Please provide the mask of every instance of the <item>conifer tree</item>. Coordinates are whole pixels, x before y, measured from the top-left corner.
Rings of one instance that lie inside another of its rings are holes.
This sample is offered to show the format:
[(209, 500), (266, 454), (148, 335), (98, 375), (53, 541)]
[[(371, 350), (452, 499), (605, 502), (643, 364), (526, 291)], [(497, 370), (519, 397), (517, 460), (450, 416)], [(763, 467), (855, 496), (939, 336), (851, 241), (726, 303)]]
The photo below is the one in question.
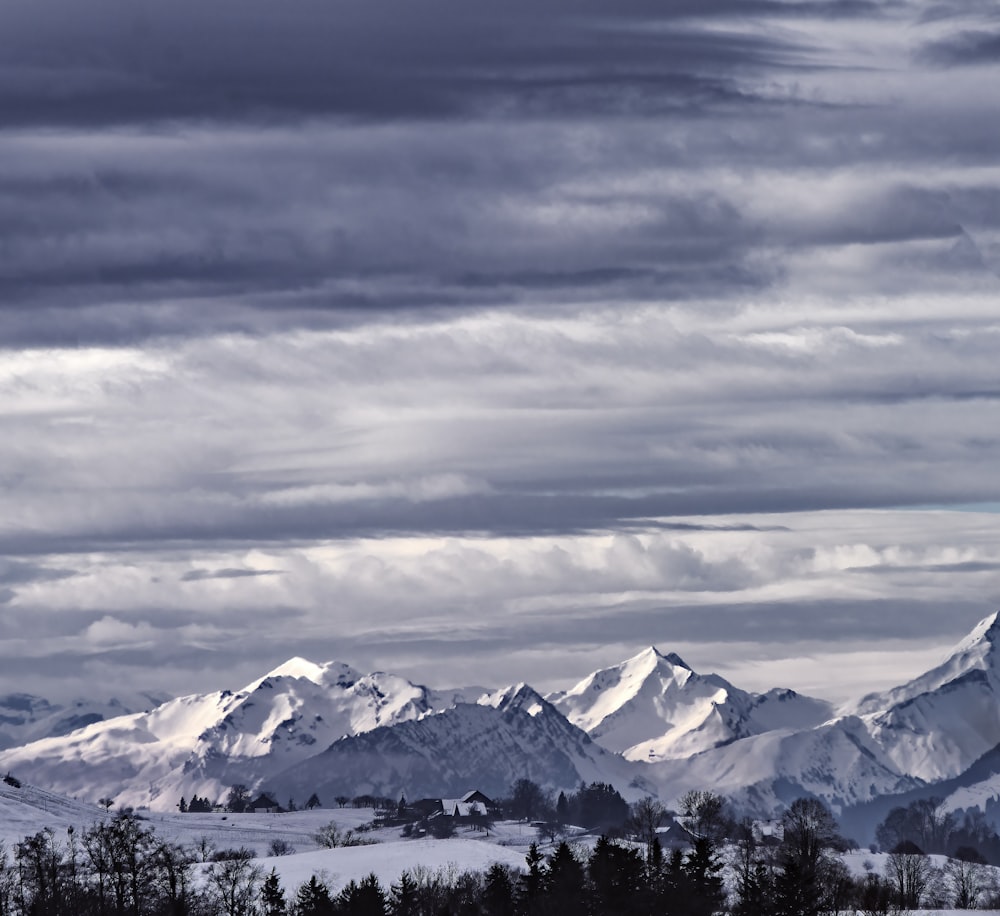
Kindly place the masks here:
[(416, 916), (420, 911), (417, 885), (409, 871), (404, 871), (396, 884), (392, 885), (390, 889), (389, 910), (392, 916)]
[(707, 837), (699, 837), (694, 840), (692, 847), (684, 861), (684, 870), (690, 883), (692, 897), (689, 906), (689, 916), (710, 916), (720, 908), (725, 898), (723, 880), (721, 875), (723, 864), (713, 841)]
[(486, 873), (485, 886), (483, 896), (483, 911), (486, 916), (514, 916), (515, 906), (514, 884), (509, 868), (499, 863), (494, 863)]
[(527, 872), (521, 876), (517, 901), (517, 912), (523, 916), (531, 916), (539, 912), (545, 874), (543, 856), (539, 850), (537, 843), (532, 842), (526, 856)]
[(286, 905), (284, 892), (276, 871), (273, 867), (270, 873), (263, 882), (261, 893), (261, 900), (263, 916), (286, 916)]
[(386, 916), (388, 909), (388, 902), (376, 875), (371, 873), (359, 882), (352, 881), (341, 891), (336, 900), (336, 909), (347, 916)]
[(561, 841), (549, 860), (547, 872), (544, 880), (545, 908), (547, 912), (558, 916), (582, 913), (585, 909), (585, 875), (583, 865), (575, 858), (567, 842)]
[(297, 892), (294, 905), (294, 916), (332, 916), (334, 909), (333, 904), (328, 887), (314, 875), (308, 881), (300, 886)]

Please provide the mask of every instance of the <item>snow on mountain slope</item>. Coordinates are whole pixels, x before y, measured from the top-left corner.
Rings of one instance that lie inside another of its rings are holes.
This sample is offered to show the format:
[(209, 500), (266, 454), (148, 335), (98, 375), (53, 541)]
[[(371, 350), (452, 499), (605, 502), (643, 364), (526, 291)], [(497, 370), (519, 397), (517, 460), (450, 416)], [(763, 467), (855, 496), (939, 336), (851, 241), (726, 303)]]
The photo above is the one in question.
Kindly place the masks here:
[(1000, 622), (994, 613), (982, 621), (948, 656), (942, 664), (906, 684), (883, 693), (866, 696), (856, 707), (871, 734), (899, 770), (932, 783), (959, 775), (984, 754), (1000, 744)]
[(935, 691), (972, 671), (982, 671), (993, 685), (1000, 684), (1000, 658), (996, 644), (1000, 635), (1000, 613), (994, 613), (981, 620), (972, 631), (947, 653), (945, 660), (939, 665), (905, 684), (880, 693), (869, 694), (860, 700), (852, 710), (860, 715), (874, 713), (898, 706), (921, 696)]
[[(762, 814), (807, 791), (842, 809), (866, 805), (879, 796), (920, 790), (946, 780), (947, 790), (988, 801), (993, 791), (992, 773), (969, 767), (1000, 744), (1000, 623), (996, 614), (981, 622), (936, 668), (898, 688), (864, 698), (847, 714), (833, 719), (829, 704), (780, 689), (753, 695), (717, 676), (697, 674), (679, 658), (650, 648), (618, 665), (591, 674), (569, 690), (544, 699), (524, 683), (489, 694), (478, 690), (433, 691), (387, 673), (362, 674), (346, 665), (292, 659), (238, 691), (182, 697), (145, 712), (95, 722), (75, 732), (0, 751), (0, 767), (66, 794), (94, 801), (108, 795), (120, 803), (168, 811), (191, 793), (221, 801), (232, 783), (272, 787), (283, 803), (290, 795), (300, 801), (321, 788), (328, 794), (452, 794), (477, 785), (489, 794), (502, 794), (523, 775), (550, 787), (573, 788), (581, 781), (611, 782), (628, 797), (655, 791), (669, 801), (692, 787), (726, 793)], [(39, 722), (45, 715), (44, 701), (13, 697), (11, 709)]]
[(75, 730), (96, 722), (128, 714), (141, 709), (149, 709), (166, 701), (170, 697), (145, 694), (123, 701), (113, 698), (106, 702), (83, 699), (76, 700), (66, 705), (53, 704), (43, 698), (21, 692), (0, 697), (0, 749), (9, 748), (47, 737), (66, 735)]
[(459, 704), (443, 712), (373, 730), (335, 743), (324, 752), (285, 771), (266, 783), (280, 798), (288, 794), (303, 798), (316, 791), (321, 798), (344, 794), (368, 793), (392, 797), (455, 796), (473, 787), (500, 798), (518, 778), (526, 777), (551, 788), (572, 789), (582, 782), (612, 782), (627, 799), (649, 794), (653, 786), (643, 780), (643, 768), (599, 747), (529, 686), (520, 684), (483, 698), (478, 704)]
[(121, 803), (170, 811), (183, 795), (197, 794), (221, 801), (228, 786), (236, 782), (251, 785), (314, 754), (341, 737), (425, 715), (456, 701), (456, 694), (430, 691), (399, 677), (379, 672), (365, 676), (343, 664), (316, 665), (301, 659), (293, 659), (237, 692), (223, 691), (174, 699), (150, 711), (94, 723), (67, 736), (48, 738), (0, 752), (0, 768), (32, 773), (32, 779), (68, 795), (111, 796)]
[(663, 655), (651, 647), (616, 666), (592, 673), (569, 690), (551, 695), (547, 698), (574, 723), (604, 747), (633, 760), (656, 761), (687, 756), (774, 728), (796, 727), (803, 728), (817, 724), (831, 717), (830, 704), (785, 690), (774, 690), (764, 695), (751, 694), (737, 688), (716, 674), (698, 675), (675, 654)]
[(878, 797), (918, 790), (940, 782), (948, 789), (950, 807), (980, 806), (984, 808), (1000, 795), (1000, 776), (982, 776), (983, 766), (972, 767), (1000, 745), (1000, 621), (993, 615), (985, 619), (952, 651), (941, 665), (900, 687), (864, 698), (855, 706), (856, 711), (811, 728), (772, 730), (696, 754), (671, 767), (669, 760), (653, 767), (662, 792), (671, 798), (689, 788), (712, 787), (763, 812), (804, 792), (817, 795), (838, 809), (867, 803)]
[(856, 717), (845, 717), (805, 730), (782, 729), (770, 731), (702, 752), (685, 759), (669, 760), (650, 765), (649, 771), (662, 799), (675, 802), (688, 790), (708, 788), (729, 798), (737, 807), (761, 816), (774, 816), (796, 798), (809, 795), (822, 799), (836, 811), (849, 806), (867, 802), (878, 796), (908, 791), (922, 783), (898, 770), (868, 733), (865, 723)]

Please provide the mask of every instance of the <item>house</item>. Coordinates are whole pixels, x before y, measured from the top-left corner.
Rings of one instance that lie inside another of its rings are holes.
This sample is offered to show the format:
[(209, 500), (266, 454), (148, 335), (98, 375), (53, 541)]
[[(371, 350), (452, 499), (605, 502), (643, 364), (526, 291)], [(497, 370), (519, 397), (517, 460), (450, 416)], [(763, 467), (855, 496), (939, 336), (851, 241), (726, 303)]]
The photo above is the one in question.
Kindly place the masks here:
[(446, 817), (468, 822), (475, 819), (482, 819), (496, 812), (497, 807), (493, 800), (478, 790), (472, 790), (457, 798), (424, 798), (411, 803), (408, 807), (422, 818)]
[(478, 816), (482, 817), (486, 815), (486, 809), (484, 805), (476, 801), (470, 802), (466, 802), (461, 799), (441, 799), (443, 815), (458, 819), (469, 819)]
[(418, 814), (422, 818), (426, 818), (444, 812), (441, 798), (424, 798), (411, 803), (408, 807)]
[(248, 804), (246, 810), (252, 813), (277, 813), (282, 810), (278, 803), (262, 792), (259, 796)]
[(472, 790), (458, 798), (440, 799), (440, 814), (459, 821), (468, 822), (485, 818), (496, 812), (497, 807), (491, 799), (479, 790)]

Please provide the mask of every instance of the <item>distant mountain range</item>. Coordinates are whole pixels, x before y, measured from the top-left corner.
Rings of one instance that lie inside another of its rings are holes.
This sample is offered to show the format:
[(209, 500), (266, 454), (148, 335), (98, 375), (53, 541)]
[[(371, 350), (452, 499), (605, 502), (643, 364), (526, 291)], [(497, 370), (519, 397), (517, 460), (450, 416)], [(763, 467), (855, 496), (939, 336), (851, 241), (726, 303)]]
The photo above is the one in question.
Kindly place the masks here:
[(105, 795), (125, 804), (169, 811), (192, 794), (220, 800), (235, 782), (272, 792), (281, 800), (364, 794), (395, 796), (454, 795), (473, 785), (498, 796), (523, 776), (552, 789), (574, 789), (582, 782), (611, 782), (630, 800), (652, 793), (669, 803), (690, 789), (711, 789), (729, 797), (742, 809), (769, 817), (800, 795), (816, 795), (842, 814), (882, 810), (893, 800), (940, 790), (953, 808), (979, 807), (993, 814), (1000, 792), (1000, 623), (994, 614), (981, 622), (937, 667), (910, 682), (837, 711), (827, 702), (778, 688), (761, 694), (741, 690), (715, 674), (697, 674), (676, 655), (650, 648), (617, 665), (587, 675), (573, 687), (544, 697), (524, 683), (493, 692), (480, 688), (440, 692), (382, 672), (363, 674), (343, 664), (290, 660), (242, 689), (170, 699), (137, 713), (112, 704), (58, 708), (24, 695), (0, 699), (0, 740), (12, 745), (0, 752), (0, 770), (29, 774), (32, 782), (68, 796), (94, 800)]

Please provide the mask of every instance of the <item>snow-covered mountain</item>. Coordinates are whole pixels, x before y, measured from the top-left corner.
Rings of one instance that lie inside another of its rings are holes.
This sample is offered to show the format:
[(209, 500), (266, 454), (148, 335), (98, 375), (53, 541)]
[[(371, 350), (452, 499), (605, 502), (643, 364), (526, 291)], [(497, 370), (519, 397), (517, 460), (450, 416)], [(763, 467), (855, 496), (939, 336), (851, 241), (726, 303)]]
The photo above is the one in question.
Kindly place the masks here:
[(276, 796), (305, 798), (315, 791), (323, 800), (341, 794), (368, 793), (383, 796), (457, 796), (472, 786), (497, 797), (503, 796), (518, 778), (528, 778), (551, 789), (574, 789), (582, 782), (612, 782), (626, 798), (639, 798), (655, 790), (644, 778), (644, 768), (598, 746), (533, 689), (522, 683), (482, 697), (477, 704), (459, 703), (440, 713), (382, 727), (336, 742), (325, 751), (285, 771), (266, 783)]
[(549, 695), (548, 700), (603, 747), (632, 760), (653, 762), (668, 759), (681, 758), (774, 729), (808, 728), (832, 717), (832, 706), (824, 701), (802, 696), (790, 690), (775, 689), (761, 695), (740, 690), (716, 674), (698, 675), (677, 654), (664, 655), (651, 646), (635, 656), (615, 666), (592, 673), (567, 691)]
[(966, 770), (981, 756), (1000, 744), (1000, 621), (994, 613), (979, 623), (974, 630), (953, 649), (943, 663), (908, 683), (883, 693), (867, 696), (858, 705), (857, 713), (864, 719), (870, 732), (899, 770), (928, 782), (934, 782), (954, 777)]
[(69, 796), (90, 798), (113, 797), (120, 803), (170, 811), (183, 795), (197, 794), (215, 800), (223, 797), (228, 786), (237, 782), (252, 785), (320, 751), (340, 737), (420, 717), (471, 697), (464, 691), (442, 692), (415, 685), (403, 678), (379, 672), (364, 676), (347, 665), (331, 662), (321, 666), (296, 657), (236, 692), (226, 690), (174, 699), (148, 711), (96, 722), (65, 736), (47, 738), (0, 752), (0, 770), (31, 771), (33, 781)]
[(778, 728), (693, 755), (674, 765), (668, 761), (654, 768), (661, 795), (675, 799), (687, 789), (707, 786), (741, 800), (760, 812), (777, 810), (791, 798), (808, 793), (824, 799), (838, 810), (866, 804), (878, 798), (911, 792), (940, 782), (952, 796), (951, 807), (984, 806), (989, 797), (1000, 798), (1000, 776), (986, 776), (973, 765), (1000, 745), (1000, 623), (997, 615), (990, 615), (956, 646), (939, 666), (905, 684), (882, 693), (867, 696), (841, 716), (808, 729)]
[(13, 747), (48, 737), (62, 736), (90, 724), (125, 715), (140, 710), (153, 708), (170, 699), (166, 695), (141, 694), (134, 698), (125, 700), (113, 698), (106, 702), (90, 699), (78, 699), (66, 704), (54, 704), (44, 698), (24, 693), (14, 693), (0, 697), (0, 749)]
[[(827, 703), (780, 689), (758, 694), (742, 690), (717, 675), (696, 673), (677, 656), (650, 648), (619, 664), (590, 674), (568, 690), (544, 698), (523, 683), (491, 694), (478, 689), (438, 692), (385, 672), (363, 675), (346, 665), (293, 659), (239, 690), (180, 697), (148, 711), (96, 721), (66, 735), (53, 735), (0, 752), (0, 772), (30, 773), (33, 783), (91, 801), (107, 795), (124, 804), (168, 810), (193, 793), (219, 801), (234, 783), (272, 788), (279, 798), (348, 794), (451, 794), (474, 786), (499, 795), (524, 775), (552, 788), (573, 788), (581, 781), (612, 782), (627, 798), (654, 792), (669, 804), (689, 789), (713, 789), (760, 814), (772, 814), (800, 794), (816, 795), (841, 811), (879, 807), (885, 800), (941, 787), (953, 806), (997, 807), (1000, 796), (1000, 623), (996, 614), (981, 622), (936, 668), (898, 688), (866, 697), (837, 716)], [(43, 701), (15, 697), (7, 702), (25, 733), (53, 714)]]

